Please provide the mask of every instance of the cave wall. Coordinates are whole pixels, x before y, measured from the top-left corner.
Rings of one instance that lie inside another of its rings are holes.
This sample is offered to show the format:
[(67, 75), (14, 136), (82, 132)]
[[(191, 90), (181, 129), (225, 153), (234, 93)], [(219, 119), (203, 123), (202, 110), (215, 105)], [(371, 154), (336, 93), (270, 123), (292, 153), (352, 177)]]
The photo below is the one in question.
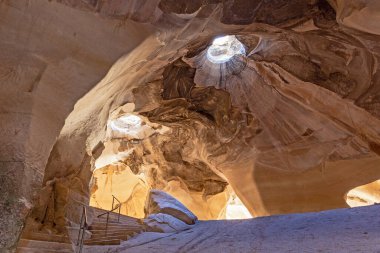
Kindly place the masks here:
[(89, 13), (77, 10), (50, 1), (10, 1), (1, 1), (0, 6), (1, 23), (0, 28), (0, 97), (0, 131), (1, 135), (0, 160), (1, 167), (0, 182), (1, 187), (0, 206), (2, 215), (0, 223), (1, 231), (0, 248), (4, 249), (14, 246), (21, 230), (26, 216), (30, 210), (42, 185), (45, 168), (50, 152), (67, 116), (72, 110), (76, 101), (92, 88), (104, 75), (112, 64), (121, 56), (134, 48), (149, 34), (149, 29), (128, 22), (120, 29), (117, 29), (119, 22), (114, 20), (101, 19)]
[[(117, 1), (113, 2), (68, 0), (52, 2), (44, 1), (9, 0), (0, 2), (1, 63), (1, 122), (1, 209), (5, 214), (1, 220), (1, 247), (11, 248), (16, 241), (26, 216), (34, 204), (33, 199), (41, 185), (46, 187), (53, 183), (62, 188), (62, 204), (52, 222), (65, 223), (67, 217), (75, 221), (78, 203), (69, 199), (88, 201), (89, 193), (88, 185), (94, 161), (100, 151), (106, 134), (106, 124), (111, 112), (120, 106), (133, 101), (133, 88), (161, 80), (165, 66), (182, 57), (194, 68), (199, 68), (196, 58), (217, 34), (235, 33), (244, 43), (251, 44), (247, 71), (237, 73), (230, 78), (211, 67), (208, 77), (198, 71), (193, 82), (200, 86), (214, 85), (231, 93), (231, 104), (246, 113), (245, 100), (253, 119), (264, 125), (261, 137), (252, 140), (250, 135), (237, 137), (227, 148), (227, 155), (208, 157), (212, 152), (203, 145), (202, 159), (220, 176), (226, 178), (249, 209), (259, 215), (297, 211), (320, 210), (344, 205), (344, 191), (377, 179), (379, 135), (378, 122), (378, 21), (379, 7), (375, 1), (355, 1), (329, 0), (338, 16), (325, 1), (234, 1), (148, 1)], [(306, 172), (282, 164), (300, 157), (317, 146), (322, 150)], [(318, 195), (321, 180), (335, 196)], [(147, 112), (153, 109), (161, 102), (154, 99), (143, 105)], [(285, 198), (285, 206), (279, 205), (284, 191), (299, 193)], [(325, 206), (310, 205), (314, 200), (327, 201)], [(115, 60), (119, 59), (104, 78), (100, 81)], [(308, 144), (301, 141), (314, 138), (318, 140)], [(279, 152), (282, 158), (269, 163)], [(148, 100), (158, 95), (146, 92)], [(287, 123), (283, 114), (295, 119)], [(281, 135), (274, 130), (289, 129)], [(245, 78), (256, 81), (251, 83), (240, 81)], [(244, 84), (259, 89), (258, 94)], [(356, 82), (353, 91), (345, 89)], [(292, 66), (303, 66), (294, 73)], [(261, 40), (260, 48), (256, 48), (258, 36)], [(299, 200), (299, 206), (288, 204)], [(341, 130), (348, 139), (340, 138)], [(252, 132), (260, 134), (255, 125)], [(333, 142), (330, 146), (325, 143), (326, 139)], [(252, 37), (243, 34), (259, 34)], [(352, 71), (347, 74), (346, 65)]]
[[(249, 49), (246, 66), (237, 74), (229, 74), (230, 65), (239, 65), (234, 63), (216, 68), (206, 60), (204, 51), (185, 60), (193, 67), (197, 69), (194, 80), (198, 86), (214, 86), (226, 90), (231, 94), (232, 104), (251, 114), (258, 122), (257, 128), (262, 131), (252, 139), (245, 140), (241, 139), (240, 143), (249, 143), (245, 149), (238, 149), (240, 145), (236, 143), (227, 147), (228, 159), (218, 161), (218, 167), (255, 215), (268, 215), (278, 213), (313, 211), (346, 206), (344, 195), (352, 188), (379, 178), (379, 161), (377, 147), (379, 141), (377, 88), (379, 84), (377, 75), (378, 71), (378, 51), (375, 40), (376, 36), (368, 37), (364, 34), (348, 35), (346, 30), (336, 25), (330, 18), (323, 22), (313, 19), (314, 26), (307, 25), (293, 28), (296, 32), (267, 26), (261, 27), (247, 27), (238, 37)], [(334, 32), (323, 30), (325, 26)]]
[[(237, 194), (255, 215), (265, 215), (284, 212), (317, 210), (344, 205), (344, 190), (340, 189), (338, 195), (317, 197), (319, 181), (310, 187), (300, 183), (299, 188), (315, 189), (311, 194), (294, 188), (293, 179), (305, 180), (299, 168), (307, 166), (312, 170), (322, 171), (318, 166), (325, 166), (326, 155), (342, 145), (349, 145), (341, 135), (342, 127), (335, 126), (336, 119), (346, 125), (352, 114), (339, 111), (342, 115), (330, 122), (320, 115), (330, 110), (334, 105), (321, 106), (320, 98), (313, 95), (318, 91), (343, 106), (357, 107), (344, 98), (348, 94), (340, 94), (343, 100), (334, 96), (342, 90), (333, 89), (347, 83), (347, 74), (339, 75), (342, 68), (327, 72), (335, 75), (325, 77), (324, 65), (331, 66), (337, 63), (334, 57), (329, 57), (326, 53), (315, 56), (316, 60), (310, 59), (310, 51), (303, 49), (308, 42), (318, 52), (323, 51), (312, 43), (319, 42), (326, 47), (330, 46), (330, 51), (347, 60), (343, 52), (335, 49), (333, 39), (327, 40), (323, 38), (330, 36), (325, 29), (336, 29), (335, 33), (342, 34), (340, 38), (360, 51), (363, 44), (358, 45), (355, 38), (348, 39), (344, 37), (344, 32), (335, 21), (332, 10), (325, 6), (309, 2), (304, 9), (298, 9), (297, 15), (277, 20), (268, 19), (263, 21), (282, 28), (255, 23), (249, 26), (228, 26), (214, 21), (226, 14), (219, 11), (209, 13), (213, 5), (205, 5), (196, 13), (191, 16), (182, 16), (163, 10), (163, 14), (153, 22), (162, 31), (157, 38), (151, 38), (134, 50), (131, 54), (117, 62), (105, 78), (95, 88), (79, 101), (75, 109), (70, 115), (52, 154), (55, 158), (48, 164), (46, 181), (57, 173), (57, 167), (70, 168), (62, 170), (62, 176), (66, 176), (79, 169), (83, 160), (84, 153), (79, 154), (77, 150), (87, 150), (87, 155), (92, 155), (103, 140), (105, 135), (104, 127), (111, 112), (119, 106), (133, 101), (132, 88), (160, 79), (164, 73), (163, 66), (186, 54), (193, 47), (205, 47), (212, 37), (223, 31), (239, 35), (252, 51), (247, 70), (231, 76), (214, 74), (214, 69), (210, 69), (202, 76), (202, 71), (198, 71), (194, 78), (195, 84), (202, 86), (214, 85), (218, 88), (225, 88), (231, 95), (231, 103), (242, 111), (248, 108), (248, 112), (263, 125), (261, 130), (254, 127), (255, 131), (264, 131), (260, 137), (252, 141), (250, 135), (237, 138), (227, 147), (227, 155), (208, 158), (214, 151), (206, 147), (209, 143), (202, 141), (193, 145), (202, 145), (200, 155), (206, 163), (210, 164), (214, 171), (227, 179), (232, 186), (239, 189)], [(370, 160), (374, 154), (368, 146), (368, 139), (377, 138), (378, 134), (375, 123), (371, 123), (353, 140), (365, 148), (364, 157), (368, 152)], [(322, 148), (321, 152), (307, 157), (315, 159), (311, 164), (299, 163), (300, 155), (292, 156), (292, 151), (300, 154), (316, 147), (312, 145)], [(315, 138), (326, 138), (332, 145), (326, 145), (320, 142), (307, 144), (309, 137), (314, 131), (312, 125), (319, 126), (321, 133)], [(288, 172), (278, 172), (285, 181), (290, 181), (282, 188), (268, 182), (279, 178), (276, 171), (280, 168)], [(159, 105), (160, 101), (147, 91), (147, 105), (151, 110)], [(370, 50), (361, 50), (365, 52), (357, 56), (359, 64), (353, 61), (352, 67), (353, 71), (366, 56), (371, 66)], [(375, 157), (374, 166), (364, 158), (363, 163), (368, 164), (371, 179), (378, 176), (375, 170), (377, 161)], [(287, 83), (296, 84), (298, 95), (281, 94), (288, 92)], [(278, 201), (283, 197), (277, 193), (285, 191), (300, 193), (298, 197), (291, 194), (283, 201)], [(303, 68), (286, 76), (286, 71), (291, 71), (292, 64), (300, 64)], [(195, 68), (208, 69), (205, 65), (198, 66), (196, 60), (186, 60)], [(358, 123), (369, 115), (360, 110), (357, 119)], [(367, 38), (365, 45), (373, 51), (373, 38)], [(299, 206), (290, 205), (286, 207), (275, 203), (291, 203), (295, 200), (299, 201)], [(325, 199), (326, 205), (310, 204), (313, 199), (320, 200)], [(260, 47), (256, 48), (257, 39), (245, 34), (257, 34), (261, 41)], [(295, 141), (304, 141), (300, 148), (294, 142), (294, 148), (285, 146)], [(281, 158), (268, 166), (268, 161), (278, 154)], [(284, 126), (285, 132), (277, 131), (276, 124)], [(283, 169), (284, 159), (294, 160)], [(195, 38), (202, 43), (186, 45)], [(292, 52), (294, 57), (280, 56), (286, 52)], [(284, 115), (295, 117), (290, 124)], [(305, 118), (297, 119), (301, 115), (314, 118), (310, 121)], [(202, 56), (201, 50), (189, 54)], [(86, 188), (86, 180), (82, 180), (82, 189)], [(240, 79), (254, 81), (242, 84)], [(305, 96), (310, 96), (307, 101), (298, 99)], [(166, 114), (164, 109), (157, 114)], [(279, 54), (278, 58), (270, 55)], [(252, 146), (260, 151), (252, 150)], [(202, 34), (196, 34), (202, 29)], [(320, 61), (325, 56), (325, 62)], [(331, 92), (324, 92), (330, 88)], [(313, 102), (313, 105), (304, 105)], [(225, 16), (223, 22), (227, 23)], [(221, 121), (216, 124), (223, 125)], [(287, 124), (290, 130), (286, 130)]]

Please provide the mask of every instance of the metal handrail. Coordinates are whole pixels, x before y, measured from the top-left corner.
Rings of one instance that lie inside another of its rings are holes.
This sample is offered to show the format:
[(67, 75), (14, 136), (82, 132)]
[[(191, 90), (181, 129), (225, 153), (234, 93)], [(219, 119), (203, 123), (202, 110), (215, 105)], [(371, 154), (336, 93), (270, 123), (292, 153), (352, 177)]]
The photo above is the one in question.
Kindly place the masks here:
[[(107, 215), (106, 225), (105, 234), (107, 235), (109, 219), (109, 214), (117, 209), (118, 209), (118, 217), (117, 221), (119, 222), (120, 216), (121, 207), (122, 203), (113, 195), (112, 194), (113, 199), (112, 200), (112, 206), (111, 210), (101, 214), (97, 216), (98, 218), (104, 215)], [(115, 208), (114, 205), (115, 200), (120, 204), (116, 204)]]
[(87, 217), (87, 213), (85, 205), (83, 205), (82, 213), (80, 223), (80, 227), (78, 235), (78, 237), (77, 241), (76, 246), (80, 246), (79, 251), (79, 253), (83, 252), (82, 251), (84, 240), (85, 230), (87, 229), (88, 225)]

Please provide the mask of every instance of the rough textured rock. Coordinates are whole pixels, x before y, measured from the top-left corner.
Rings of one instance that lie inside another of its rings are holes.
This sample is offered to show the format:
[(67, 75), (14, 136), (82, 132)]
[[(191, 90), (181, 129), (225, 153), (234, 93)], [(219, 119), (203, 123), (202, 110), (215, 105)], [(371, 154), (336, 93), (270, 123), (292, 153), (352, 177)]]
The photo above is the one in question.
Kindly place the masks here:
[(349, 191), (346, 196), (346, 201), (349, 206), (353, 207), (371, 205), (380, 203), (380, 179), (365, 185), (359, 186)]
[[(121, 203), (121, 213), (130, 216), (140, 218), (144, 218), (144, 205), (149, 191), (149, 187), (144, 177), (134, 174), (128, 166), (122, 163), (107, 166), (94, 171), (92, 182), (91, 191), (90, 205), (96, 207), (108, 210), (110, 210), (112, 206), (112, 196), (116, 197)], [(119, 204), (117, 201), (113, 204)]]
[(98, 82), (117, 59), (134, 48), (149, 34), (149, 30), (137, 24), (126, 23), (125, 30), (117, 33), (113, 30), (118, 22), (114, 20), (100, 19), (89, 13), (79, 11), (57, 3), (46, 1), (32, 1), (16, 0), (16, 1), (0, 1), (0, 14), (1, 18), (0, 31), (0, 133), (1, 137), (0, 146), (0, 183), (1, 187), (0, 202), (2, 217), (0, 223), (1, 231), (0, 248), (14, 247), (22, 228), (26, 216), (30, 211), (36, 199), (43, 182), (45, 167), (52, 148), (68, 114), (72, 111), (74, 104)]
[(164, 192), (157, 190), (151, 190), (148, 196), (145, 208), (145, 212), (147, 216), (154, 214), (167, 214), (172, 216), (190, 225), (195, 223), (197, 221), (197, 217), (190, 211), (181, 203), (177, 200), (168, 194)]
[(177, 232), (189, 229), (191, 228), (191, 226), (173, 216), (169, 214), (163, 213), (159, 213), (150, 215), (145, 219), (144, 218), (144, 223), (146, 227), (147, 232), (157, 232), (170, 233)]
[[(380, 178), (380, 154), (379, 23), (380, 4), (373, 0), (310, 0), (272, 1), (226, 0), (179, 1), (163, 0), (121, 1), (60, 0), (56, 1), (0, 0), (0, 82), (0, 167), (1, 247), (13, 251), (28, 212), (44, 228), (65, 234), (65, 227), (78, 224), (82, 204), (90, 203), (90, 182), (99, 157), (110, 152), (113, 162), (125, 163), (134, 174), (146, 173), (149, 186), (176, 194), (184, 190), (193, 200), (186, 204), (200, 207), (207, 218), (217, 216), (217, 210), (206, 210), (217, 204), (220, 211), (227, 202), (226, 188), (229, 184), (253, 215), (259, 216), (297, 212), (317, 211), (348, 206), (345, 199), (349, 191), (361, 186), (371, 196), (376, 186), (364, 187)], [(109, 135), (109, 122), (124, 113), (138, 115), (172, 132), (160, 132), (124, 139), (119, 135), (115, 145)], [(235, 35), (246, 47), (247, 54), (234, 57), (228, 63), (216, 65), (207, 60), (207, 49), (213, 38), (224, 34)], [(110, 164), (105, 160), (100, 168)]]
[(337, 21), (341, 24), (347, 27), (351, 28), (371, 34), (380, 35), (380, 28), (379, 24), (380, 16), (378, 11), (380, 7), (379, 1), (368, 0), (360, 1), (351, 1), (333, 0), (329, 0), (329, 1), (335, 9), (337, 14)]
[[(91, 182), (91, 205), (105, 209), (111, 209), (112, 194), (122, 201), (121, 213), (141, 218), (143, 214), (143, 205), (148, 193), (148, 188), (160, 189), (174, 196), (201, 219), (212, 219), (225, 218), (225, 208), (230, 194), (226, 188), (227, 183), (217, 175), (205, 164), (201, 162), (190, 163), (186, 162), (187, 154), (183, 154), (180, 148), (186, 140), (186, 136), (177, 134), (177, 138), (173, 138), (173, 132), (178, 132), (183, 130), (150, 122), (146, 117), (138, 115), (138, 118), (134, 118), (139, 126), (121, 129), (117, 128), (112, 130), (113, 118), (111, 118), (107, 128), (107, 137), (111, 139), (104, 143), (104, 148), (95, 161), (95, 169)], [(114, 114), (116, 119), (121, 119), (126, 116), (133, 115), (126, 111), (135, 109), (135, 104), (129, 104), (117, 110)], [(141, 91), (134, 91), (136, 105), (142, 105), (143, 101), (139, 101)], [(131, 139), (130, 134), (138, 132), (141, 137)], [(154, 100), (159, 101), (163, 99), (155, 97)]]
[(314, 213), (285, 215), (259, 218), (241, 221), (202, 221), (188, 230), (173, 234), (149, 233), (144, 233), (128, 241), (115, 252), (137, 253), (147, 251), (154, 253), (168, 252), (172, 253), (179, 252), (206, 252), (217, 253), (221, 252), (232, 253), (239, 252), (243, 253), (260, 252), (298, 252), (313, 253), (318, 252), (359, 253), (375, 252), (379, 251), (380, 235), (377, 224), (380, 222), (378, 214), (380, 207), (376, 206), (347, 209), (343, 209)]

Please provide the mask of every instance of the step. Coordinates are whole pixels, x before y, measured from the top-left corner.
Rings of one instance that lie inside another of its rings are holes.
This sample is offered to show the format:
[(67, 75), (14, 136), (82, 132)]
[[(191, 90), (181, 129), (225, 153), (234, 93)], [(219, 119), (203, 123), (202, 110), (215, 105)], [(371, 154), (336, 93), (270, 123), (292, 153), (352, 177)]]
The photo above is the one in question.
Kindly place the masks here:
[[(115, 223), (108, 223), (108, 227), (119, 227), (123, 229), (124, 228), (143, 228), (144, 226), (144, 224), (131, 224)], [(94, 222), (89, 227), (93, 226), (96, 227), (106, 227), (106, 223), (102, 223)]]
[[(112, 227), (129, 228), (140, 228), (145, 226), (143, 224), (131, 223), (108, 223), (108, 227)], [(106, 227), (107, 222), (93, 222), (89, 227), (93, 226), (96, 227)]]
[(72, 253), (75, 251), (71, 250), (65, 249), (56, 250), (44, 249), (36, 248), (22, 247), (18, 247), (16, 251), (16, 253)]
[[(122, 234), (139, 233), (145, 231), (141, 229), (127, 228), (125, 229), (115, 229), (111, 230), (107, 229), (107, 234)], [(100, 234), (105, 234), (106, 230), (104, 229), (97, 229), (95, 230), (90, 230), (92, 236)]]
[(51, 234), (44, 233), (38, 232), (33, 232), (26, 234), (24, 233), (22, 236), (23, 239), (25, 239), (39, 241), (50, 241), (55, 242), (68, 243), (70, 244), (71, 242), (68, 236)]
[(107, 234), (122, 234), (139, 233), (144, 232), (144, 230), (143, 229), (135, 228), (128, 228), (124, 229), (110, 229), (104, 230), (106, 229), (101, 229), (89, 230), (92, 236), (94, 235), (101, 234), (105, 234), (107, 231)]
[[(116, 219), (109, 219), (108, 223), (117, 223), (134, 224), (142, 224), (143, 222), (139, 220), (120, 219), (119, 221)], [(93, 219), (93, 223), (94, 222), (106, 223), (107, 221), (107, 219)]]
[[(119, 221), (117, 218), (117, 217), (110, 217), (109, 220), (109, 222), (116, 223), (125, 223), (138, 224), (142, 224), (142, 221), (138, 219), (132, 218), (126, 218), (120, 217)], [(99, 218), (95, 218), (94, 217), (93, 222), (106, 222), (107, 220), (107, 218), (106, 217), (103, 217)]]
[[(94, 217), (95, 219), (99, 219), (106, 218), (106, 215), (108, 215), (103, 213), (105, 213), (110, 210), (98, 209), (100, 208), (91, 207), (94, 212)], [(119, 216), (117, 212), (110, 212), (109, 215), (110, 218), (111, 216), (113, 220), (114, 219), (116, 218), (117, 221), (118, 215), (120, 218), (121, 219), (137, 220), (141, 220), (138, 218), (137, 218), (121, 214)], [(97, 216), (101, 214), (105, 214), (99, 217)]]
[(93, 239), (88, 239), (84, 241), (84, 245), (120, 245), (121, 241), (120, 239), (103, 239), (96, 240), (98, 239), (92, 240)]
[[(90, 231), (92, 235), (91, 236), (90, 238), (107, 234), (108, 235), (130, 235), (134, 233), (138, 234), (144, 232), (143, 230), (139, 230), (135, 229), (136, 230), (130, 229), (126, 230), (96, 230)], [(89, 239), (88, 237), (87, 239)]]
[(95, 230), (106, 230), (106, 226), (107, 228), (107, 230), (124, 230), (131, 229), (135, 230), (137, 229), (141, 229), (141, 227), (139, 226), (127, 226), (121, 225), (117, 226), (109, 224), (108, 226), (101, 224), (103, 225), (95, 225), (97, 224), (89, 226), (88, 230), (90, 231)]
[[(144, 231), (140, 229), (139, 229), (124, 229), (120, 230), (107, 230), (107, 234), (122, 234), (139, 233)], [(105, 234), (106, 231), (102, 229), (103, 230), (91, 230), (92, 236), (100, 234), (101, 235)]]
[(87, 240), (111, 240), (118, 239), (124, 241), (129, 240), (127, 239), (131, 237), (131, 236), (126, 234), (122, 235), (112, 235), (106, 234), (108, 235), (103, 234), (105, 235), (98, 235), (94, 237), (92, 237), (89, 239)]
[[(117, 225), (135, 226), (139, 226), (143, 224), (141, 223), (140, 223), (133, 221), (125, 222), (127, 221), (119, 221), (121, 222), (113, 221), (109, 221), (108, 224)], [(102, 221), (104, 220), (98, 221), (100, 220), (95, 220), (90, 224), (107, 224), (107, 221), (106, 220)]]
[(125, 241), (132, 237), (132, 236), (136, 234), (132, 232), (128, 234), (122, 233), (124, 234), (111, 234), (107, 233), (107, 235), (105, 234), (100, 234), (94, 235), (88, 240), (102, 240), (115, 239), (119, 239)]
[(19, 244), (18, 242), (18, 247), (23, 248), (35, 248), (39, 249), (56, 250), (72, 250), (72, 244), (66, 243), (56, 242), (46, 241), (34, 240), (24, 239), (20, 239)]

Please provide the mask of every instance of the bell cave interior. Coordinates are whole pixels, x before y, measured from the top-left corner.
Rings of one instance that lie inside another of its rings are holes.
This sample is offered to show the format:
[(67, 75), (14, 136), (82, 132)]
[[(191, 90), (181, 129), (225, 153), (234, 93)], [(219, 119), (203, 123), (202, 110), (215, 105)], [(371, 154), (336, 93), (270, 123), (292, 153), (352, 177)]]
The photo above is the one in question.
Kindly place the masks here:
[(225, 253), (280, 253), (287, 252), (380, 253), (380, 1), (376, 0), (0, 0), (0, 253), (51, 253), (55, 252), (134, 253), (188, 252)]

